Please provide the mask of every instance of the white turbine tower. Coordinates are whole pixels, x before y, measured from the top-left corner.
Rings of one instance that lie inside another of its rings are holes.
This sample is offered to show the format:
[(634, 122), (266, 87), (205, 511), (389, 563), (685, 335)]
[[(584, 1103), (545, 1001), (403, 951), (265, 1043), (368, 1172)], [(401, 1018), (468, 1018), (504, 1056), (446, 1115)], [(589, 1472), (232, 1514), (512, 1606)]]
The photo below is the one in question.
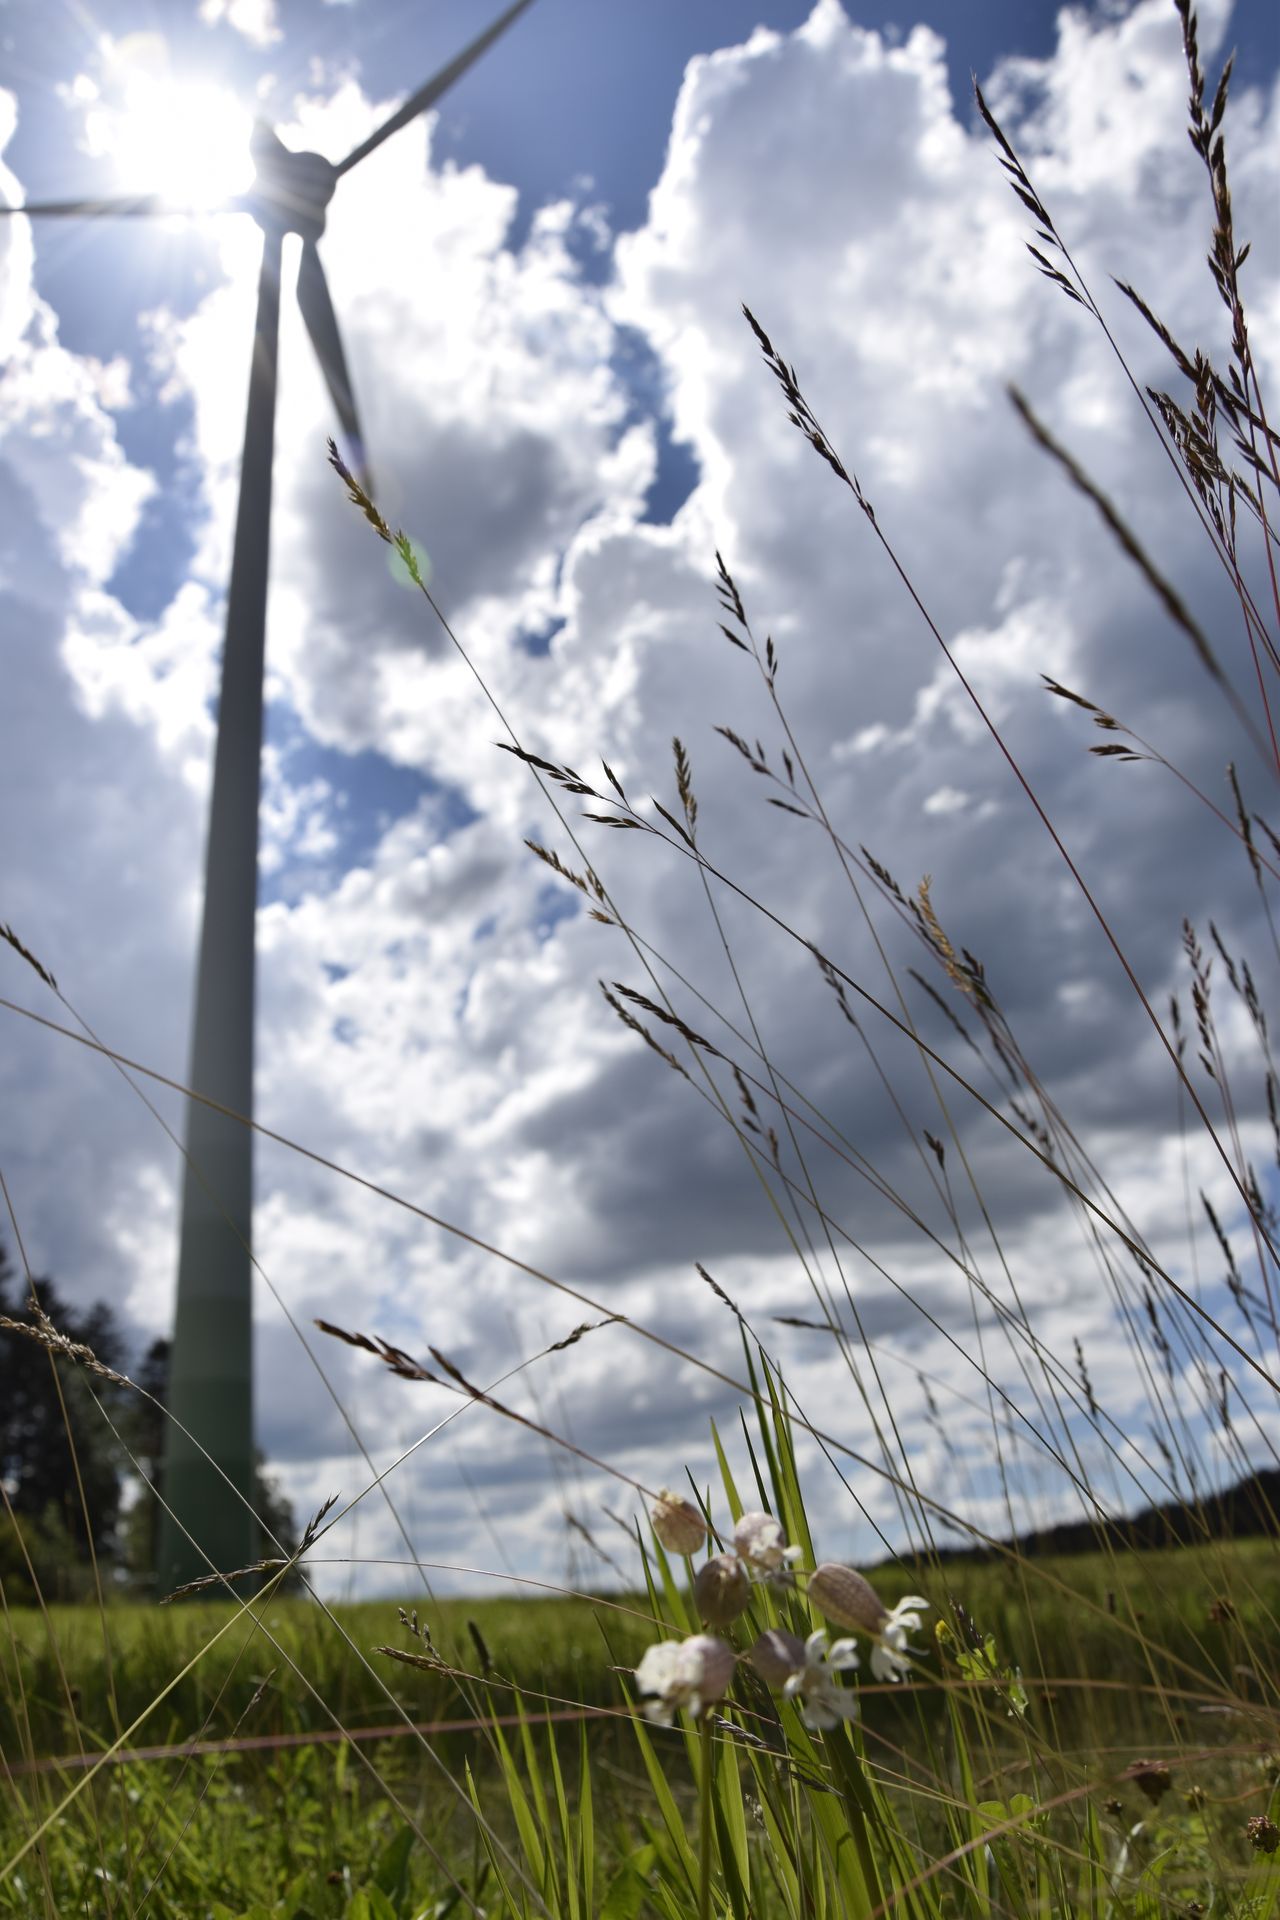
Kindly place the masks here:
[[(297, 291), (302, 317), (320, 364), (355, 471), (367, 478), (367, 465), (348, 368), (318, 247), (329, 202), (340, 179), (394, 133), (431, 108), (532, 2), (518, 0), (340, 163), (287, 148), (261, 120), (253, 134), (254, 185), (225, 209), (249, 212), (262, 230), (263, 241), (240, 485), (227, 610), (188, 1086), (213, 1105), (192, 1101), (188, 1110), (176, 1308), (169, 1378), (169, 1407), (182, 1426), (168, 1425), (162, 1485), (164, 1500), (156, 1568), (158, 1592), (216, 1569), (230, 1572), (258, 1558), (252, 1507), (255, 1477), (253, 1426), (251, 1240), (253, 1063), (257, 878), (264, 659), (282, 240), (291, 231), (303, 241)], [(167, 215), (183, 210), (156, 195), (46, 202), (0, 209), (0, 214), (77, 217)]]

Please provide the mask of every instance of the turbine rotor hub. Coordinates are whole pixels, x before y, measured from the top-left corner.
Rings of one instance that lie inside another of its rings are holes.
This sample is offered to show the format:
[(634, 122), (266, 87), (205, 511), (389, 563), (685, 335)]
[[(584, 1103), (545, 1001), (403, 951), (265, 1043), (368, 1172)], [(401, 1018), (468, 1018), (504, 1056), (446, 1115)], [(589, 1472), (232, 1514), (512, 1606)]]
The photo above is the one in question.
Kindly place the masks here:
[(251, 145), (256, 177), (248, 198), (249, 211), (260, 226), (276, 232), (297, 232), (304, 240), (317, 241), (324, 229), (327, 208), (338, 179), (336, 168), (321, 155), (311, 152), (290, 151), (265, 122), (258, 122)]

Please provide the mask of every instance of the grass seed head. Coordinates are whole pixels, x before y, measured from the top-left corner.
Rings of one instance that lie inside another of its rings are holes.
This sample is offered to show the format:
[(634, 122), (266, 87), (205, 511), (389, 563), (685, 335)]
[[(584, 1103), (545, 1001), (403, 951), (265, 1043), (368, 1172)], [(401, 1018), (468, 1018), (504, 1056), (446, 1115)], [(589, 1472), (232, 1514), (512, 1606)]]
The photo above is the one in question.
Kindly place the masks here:
[(1152, 1760), (1136, 1760), (1127, 1771), (1127, 1776), (1155, 1806), (1172, 1785), (1170, 1769), (1163, 1763)]

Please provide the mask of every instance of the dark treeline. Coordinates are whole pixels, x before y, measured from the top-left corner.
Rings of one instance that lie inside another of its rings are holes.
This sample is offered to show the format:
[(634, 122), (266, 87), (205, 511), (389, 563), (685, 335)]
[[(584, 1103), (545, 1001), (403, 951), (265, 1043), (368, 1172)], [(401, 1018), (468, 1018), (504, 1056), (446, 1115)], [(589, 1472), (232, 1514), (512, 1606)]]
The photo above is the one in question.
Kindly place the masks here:
[[(113, 1309), (102, 1302), (80, 1310), (64, 1299), (47, 1276), (27, 1284), (0, 1249), (0, 1317), (34, 1326), (42, 1312), (58, 1333), (89, 1349), (104, 1366), (129, 1377), (135, 1385), (122, 1384), (52, 1355), (34, 1340), (10, 1328), (0, 1328), (0, 1583), (9, 1602), (83, 1600), (95, 1595), (94, 1562), (104, 1591), (142, 1596), (152, 1592), (157, 1502), (151, 1486), (161, 1488), (169, 1342), (156, 1338), (135, 1361)], [(270, 1555), (269, 1533), (292, 1552), (297, 1539), (291, 1505), (259, 1460), (255, 1505), (264, 1526), (259, 1552)]]
[(1280, 1470), (1266, 1468), (1245, 1477), (1224, 1490), (1144, 1508), (1136, 1514), (1122, 1519), (1080, 1518), (1018, 1535), (996, 1547), (938, 1548), (936, 1558), (946, 1563), (990, 1561), (1012, 1550), (1024, 1557), (1067, 1556), (1107, 1549), (1116, 1551), (1161, 1549), (1202, 1544), (1212, 1540), (1263, 1536), (1280, 1537)]

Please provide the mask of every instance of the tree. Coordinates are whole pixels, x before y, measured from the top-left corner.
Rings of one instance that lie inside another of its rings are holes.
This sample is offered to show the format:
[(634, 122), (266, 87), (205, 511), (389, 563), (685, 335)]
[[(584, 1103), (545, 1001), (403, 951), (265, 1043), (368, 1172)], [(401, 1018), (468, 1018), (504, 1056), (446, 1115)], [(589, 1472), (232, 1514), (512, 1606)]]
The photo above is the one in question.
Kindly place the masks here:
[[(82, 1600), (94, 1596), (90, 1542), (104, 1582), (154, 1592), (157, 1502), (151, 1488), (160, 1486), (170, 1349), (168, 1340), (153, 1340), (132, 1375), (140, 1392), (87, 1372), (11, 1329), (0, 1329), (0, 1478), (9, 1511), (0, 1514), (0, 1580), (9, 1599), (35, 1598), (33, 1583), (46, 1600)], [(64, 1301), (49, 1278), (35, 1280), (33, 1290), (17, 1275), (0, 1246), (0, 1316), (31, 1326), (38, 1319), (30, 1294), (58, 1332), (89, 1348), (104, 1365), (124, 1373), (127, 1365), (125, 1343), (111, 1308), (99, 1302), (83, 1312)], [(261, 1519), (255, 1551), (260, 1558), (279, 1555), (271, 1534), (288, 1555), (298, 1546), (292, 1507), (259, 1455), (255, 1467), (254, 1505)]]
[[(119, 1423), (127, 1396), (126, 1389), (54, 1356), (22, 1335), (7, 1329), (0, 1337), (0, 1477), (12, 1519), (0, 1563), (8, 1591), (30, 1586), (27, 1558), (47, 1598), (80, 1598), (92, 1590), (92, 1568), (87, 1546), (107, 1567), (114, 1563), (121, 1494), (121, 1451), (102, 1409)], [(106, 1367), (122, 1368), (125, 1345), (110, 1307), (99, 1303), (82, 1314), (61, 1299), (51, 1279), (36, 1279), (30, 1287), (18, 1277), (0, 1247), (0, 1313), (19, 1323), (35, 1325), (37, 1305), (60, 1332), (90, 1348)]]

